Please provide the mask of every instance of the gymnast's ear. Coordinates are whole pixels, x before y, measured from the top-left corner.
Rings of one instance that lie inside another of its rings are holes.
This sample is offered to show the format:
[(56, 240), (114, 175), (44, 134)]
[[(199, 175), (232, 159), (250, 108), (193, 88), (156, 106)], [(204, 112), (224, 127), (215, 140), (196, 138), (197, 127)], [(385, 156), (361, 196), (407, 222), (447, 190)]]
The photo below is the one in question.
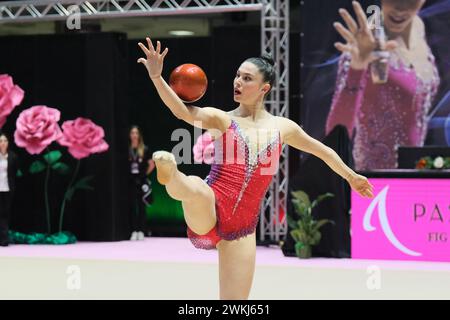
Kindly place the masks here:
[(263, 91), (265, 95), (270, 91), (271, 87), (272, 86), (268, 83), (265, 83), (262, 88), (261, 90)]

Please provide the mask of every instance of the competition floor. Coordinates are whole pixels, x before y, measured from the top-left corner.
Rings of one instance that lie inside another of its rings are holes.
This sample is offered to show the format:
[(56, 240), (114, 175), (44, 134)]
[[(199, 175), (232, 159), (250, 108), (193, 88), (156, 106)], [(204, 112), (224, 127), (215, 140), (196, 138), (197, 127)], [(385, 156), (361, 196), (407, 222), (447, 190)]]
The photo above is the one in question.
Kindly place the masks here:
[[(218, 271), (216, 250), (208, 251), (195, 249), (186, 238), (152, 238), (134, 242), (130, 241), (93, 243), (84, 242), (66, 246), (28, 245), (14, 245), (4, 248), (0, 247), (0, 299), (208, 299), (218, 299)], [(450, 299), (450, 263), (386, 261), (341, 259), (319, 259), (301, 260), (294, 257), (284, 257), (278, 247), (257, 247), (257, 257), (255, 277), (250, 299)]]

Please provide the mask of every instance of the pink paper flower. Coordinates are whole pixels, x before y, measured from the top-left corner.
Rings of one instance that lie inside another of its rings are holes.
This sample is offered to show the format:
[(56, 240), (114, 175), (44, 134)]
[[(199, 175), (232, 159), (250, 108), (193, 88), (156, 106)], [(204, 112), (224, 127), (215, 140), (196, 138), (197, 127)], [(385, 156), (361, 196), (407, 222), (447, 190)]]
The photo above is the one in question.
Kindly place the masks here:
[(43, 106), (34, 106), (21, 112), (16, 122), (16, 130), (14, 136), (16, 145), (24, 148), (31, 154), (39, 154), (54, 141), (60, 138), (62, 134), (58, 122), (60, 119), (60, 111), (56, 109)]
[(11, 113), (17, 105), (18, 105), (22, 102), (24, 95), (24, 91), (18, 86), (13, 84), (13, 80), (9, 75), (5, 74), (0, 74), (0, 128), (2, 128), (5, 123), (7, 118)]
[(67, 147), (70, 154), (77, 159), (82, 159), (94, 153), (100, 153), (108, 150), (109, 146), (104, 140), (104, 132), (103, 128), (95, 124), (89, 119), (79, 117), (75, 120), (65, 121), (62, 126), (63, 132), (63, 136), (57, 141), (62, 145)]
[(211, 164), (213, 162), (214, 158), (214, 147), (213, 140), (211, 136), (208, 132), (205, 132), (205, 133), (198, 137), (197, 141), (193, 148), (194, 158), (195, 162), (201, 163), (203, 162), (207, 164)]

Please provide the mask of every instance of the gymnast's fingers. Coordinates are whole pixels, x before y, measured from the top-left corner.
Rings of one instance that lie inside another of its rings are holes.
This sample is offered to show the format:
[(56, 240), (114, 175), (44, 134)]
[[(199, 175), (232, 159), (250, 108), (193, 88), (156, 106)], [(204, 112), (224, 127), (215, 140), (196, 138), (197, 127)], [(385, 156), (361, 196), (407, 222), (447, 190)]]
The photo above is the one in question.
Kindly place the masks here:
[(155, 50), (152, 42), (150, 38), (148, 37), (146, 38), (150, 53), (154, 54)]
[(146, 55), (148, 57), (150, 55), (150, 51), (144, 46), (146, 45), (143, 45), (140, 41), (138, 44), (139, 46)]
[(160, 41), (157, 41), (156, 53), (159, 54), (160, 54), (161, 46), (161, 45)]
[(167, 54), (169, 49), (166, 47), (164, 51), (162, 53), (161, 58), (164, 59)]

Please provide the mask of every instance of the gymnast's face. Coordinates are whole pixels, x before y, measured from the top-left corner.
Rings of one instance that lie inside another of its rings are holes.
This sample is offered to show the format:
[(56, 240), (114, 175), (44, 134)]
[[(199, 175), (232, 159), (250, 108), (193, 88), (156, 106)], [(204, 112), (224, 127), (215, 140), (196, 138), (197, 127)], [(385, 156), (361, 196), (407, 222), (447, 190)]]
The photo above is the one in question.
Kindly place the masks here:
[(234, 87), (234, 101), (245, 104), (255, 104), (259, 101), (264, 98), (265, 93), (270, 89), (270, 85), (263, 80), (263, 76), (259, 70), (258, 70), (257, 66), (250, 62), (242, 63), (237, 72), (233, 83)]
[(409, 27), (415, 17), (425, 2), (425, 0), (382, 0), (382, 8), (384, 19), (384, 25), (386, 29), (392, 33), (400, 33), (404, 31), (408, 27)]
[(7, 153), (8, 147), (9, 142), (8, 141), (7, 137), (4, 135), (0, 135), (0, 153), (5, 154)]

